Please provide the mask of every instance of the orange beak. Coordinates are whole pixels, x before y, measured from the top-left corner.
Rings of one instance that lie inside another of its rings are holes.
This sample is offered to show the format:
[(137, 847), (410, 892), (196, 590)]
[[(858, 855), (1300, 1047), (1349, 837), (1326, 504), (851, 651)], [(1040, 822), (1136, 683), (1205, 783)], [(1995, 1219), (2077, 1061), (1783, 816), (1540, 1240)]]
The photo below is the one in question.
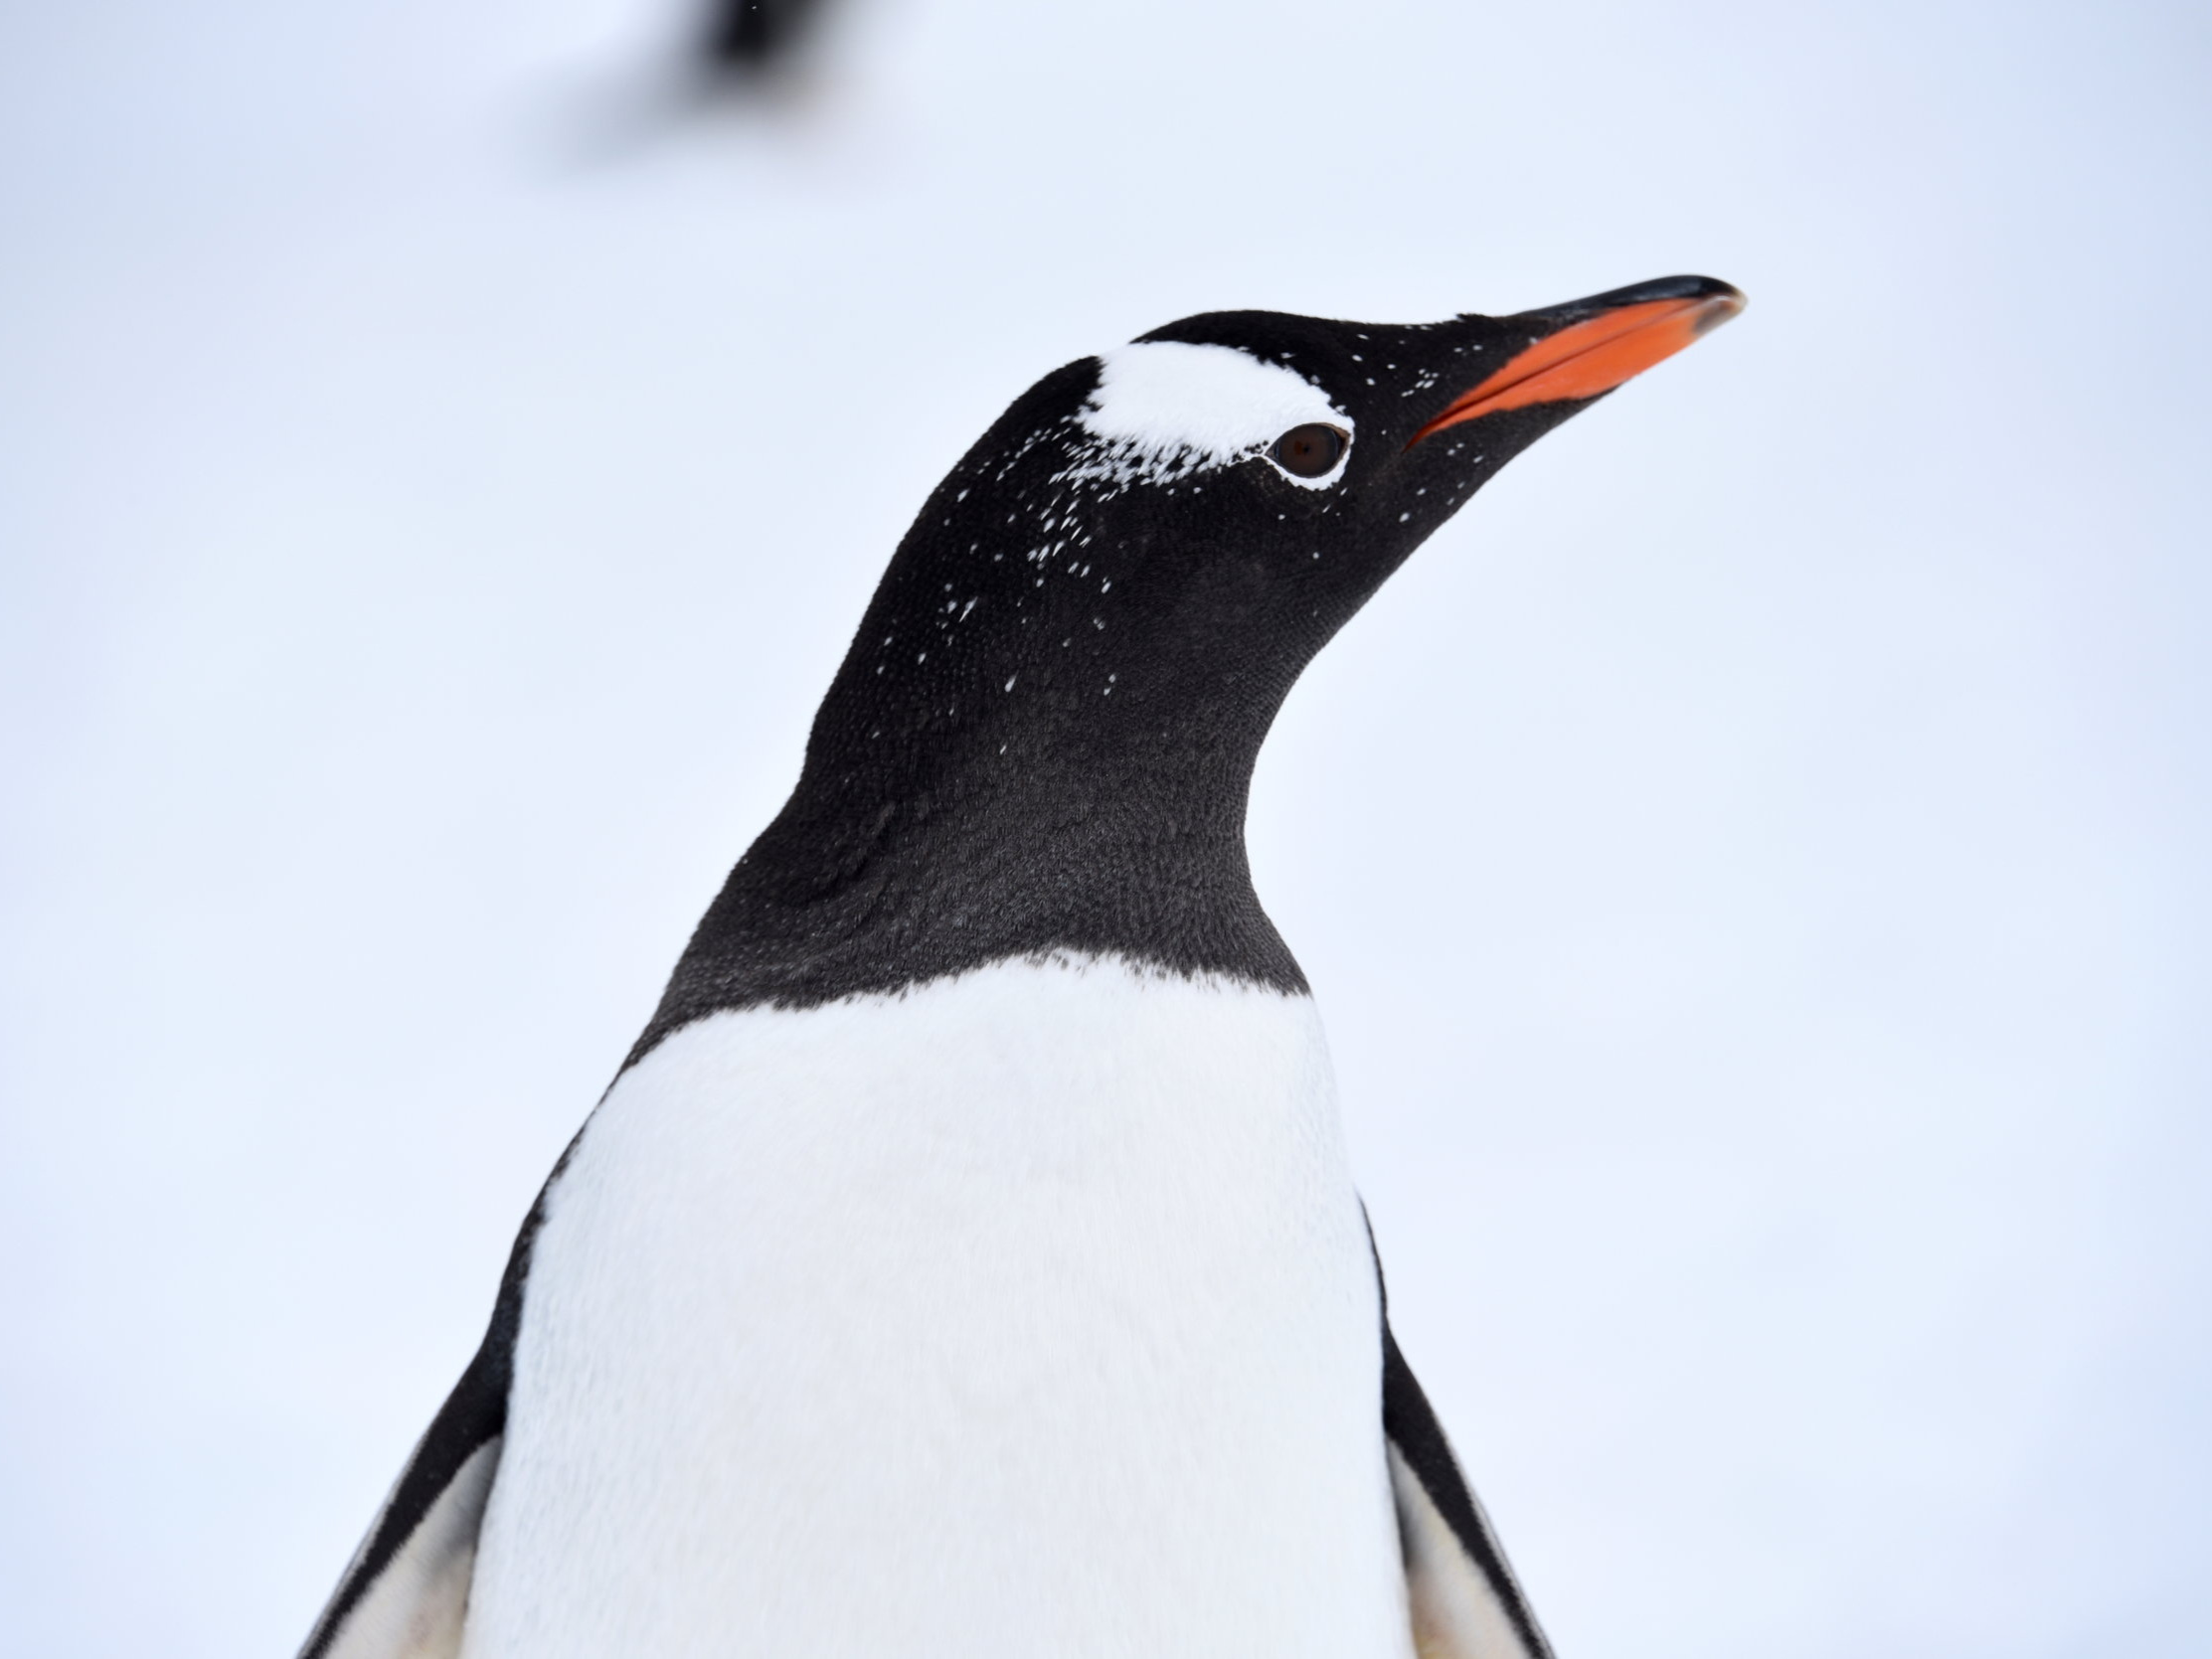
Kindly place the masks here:
[(1682, 349), (1744, 308), (1745, 297), (1731, 288), (1721, 293), (1630, 303), (1568, 326), (1538, 340), (1459, 398), (1415, 433), (1408, 448), (1442, 430), (1488, 414), (1545, 403), (1589, 400), (1608, 392)]

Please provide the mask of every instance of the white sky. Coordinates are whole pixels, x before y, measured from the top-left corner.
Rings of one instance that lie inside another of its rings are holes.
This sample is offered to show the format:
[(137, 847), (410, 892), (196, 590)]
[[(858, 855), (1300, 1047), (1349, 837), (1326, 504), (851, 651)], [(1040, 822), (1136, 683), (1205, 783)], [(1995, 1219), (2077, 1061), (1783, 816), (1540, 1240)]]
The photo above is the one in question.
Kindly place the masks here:
[(2212, 1078), (2206, 372), (2211, 13), (2181, 5), (1583, 3), (857, 0), (812, 88), (774, 120), (656, 116), (642, 68), (677, 21), (625, 0), (117, 3), (0, 11), (0, 1645), (28, 1655), (288, 1654), (479, 1331), (515, 1222), (642, 1021), (698, 911), (794, 775), (805, 724), (887, 554), (934, 479), (1041, 372), (1193, 310), (1256, 305), (1390, 321), (1515, 309), (1685, 269), (1743, 285), (1748, 314), (1531, 451), (1428, 546), (1305, 679), (1264, 763), (1252, 817), (1261, 890), (1321, 995), (1401, 1331), (1557, 1640), (1571, 1659), (2200, 1655), (2212, 1648)]

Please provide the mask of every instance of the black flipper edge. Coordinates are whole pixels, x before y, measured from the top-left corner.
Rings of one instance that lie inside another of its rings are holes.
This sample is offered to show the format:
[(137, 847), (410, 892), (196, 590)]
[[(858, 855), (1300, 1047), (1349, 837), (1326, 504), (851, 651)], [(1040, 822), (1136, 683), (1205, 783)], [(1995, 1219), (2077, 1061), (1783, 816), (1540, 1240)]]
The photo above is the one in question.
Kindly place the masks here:
[(451, 1653), (457, 1648), (479, 1526), (496, 1471), (506, 1420), (514, 1352), (530, 1252), (546, 1201), (542, 1192), (515, 1241), (483, 1341), (417, 1446), (300, 1651), (299, 1659), (384, 1659)]
[(1553, 1659), (1553, 1650), (1535, 1617), (1482, 1509), (1460, 1471), (1439, 1419), (1398, 1345), (1389, 1320), (1379, 1252), (1376, 1257), (1378, 1289), (1383, 1305), (1383, 1422), (1419, 1659)]

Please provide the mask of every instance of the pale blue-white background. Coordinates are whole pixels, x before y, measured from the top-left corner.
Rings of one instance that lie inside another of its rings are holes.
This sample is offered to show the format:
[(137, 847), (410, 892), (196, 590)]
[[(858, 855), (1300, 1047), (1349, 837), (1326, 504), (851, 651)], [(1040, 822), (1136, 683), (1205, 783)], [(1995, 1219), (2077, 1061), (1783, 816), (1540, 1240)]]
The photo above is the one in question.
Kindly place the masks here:
[(478, 1333), (516, 1220), (642, 1020), (698, 910), (794, 775), (806, 722), (885, 557), (930, 483), (1042, 371), (1195, 309), (1255, 305), (1395, 321), (1527, 306), (1683, 269), (1746, 287), (1746, 316), (1542, 443), (1425, 550), (1305, 679), (1261, 769), (1252, 822), (1261, 889), (1321, 996), (1401, 1329), (1566, 1656), (2195, 1656), (2212, 1649), (2212, 1025), (2206, 416), (2212, 28), (2200, 6), (1930, 4), (854, 0), (810, 75), (768, 110), (671, 113), (657, 65), (684, 19), (653, 4), (106, 0), (0, 13), (0, 1650), (89, 1656), (287, 1654)]

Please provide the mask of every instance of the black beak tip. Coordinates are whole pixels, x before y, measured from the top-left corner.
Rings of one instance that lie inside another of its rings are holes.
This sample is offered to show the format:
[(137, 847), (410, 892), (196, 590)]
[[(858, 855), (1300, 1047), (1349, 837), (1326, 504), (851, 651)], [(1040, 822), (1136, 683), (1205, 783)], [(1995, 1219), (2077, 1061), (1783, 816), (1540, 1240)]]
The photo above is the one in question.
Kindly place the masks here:
[(1706, 275), (1684, 274), (1660, 277), (1554, 306), (1543, 307), (1526, 315), (1562, 325), (1632, 305), (1671, 300), (1718, 300), (1726, 303), (1712, 307), (1707, 315), (1706, 326), (1735, 315), (1746, 303), (1744, 294), (1730, 283)]
[(1745, 296), (1730, 283), (1705, 275), (1677, 275), (1656, 279), (1595, 297), (1585, 303), (1598, 308), (1610, 308), (1655, 300), (1674, 299), (1732, 299), (1741, 304)]

